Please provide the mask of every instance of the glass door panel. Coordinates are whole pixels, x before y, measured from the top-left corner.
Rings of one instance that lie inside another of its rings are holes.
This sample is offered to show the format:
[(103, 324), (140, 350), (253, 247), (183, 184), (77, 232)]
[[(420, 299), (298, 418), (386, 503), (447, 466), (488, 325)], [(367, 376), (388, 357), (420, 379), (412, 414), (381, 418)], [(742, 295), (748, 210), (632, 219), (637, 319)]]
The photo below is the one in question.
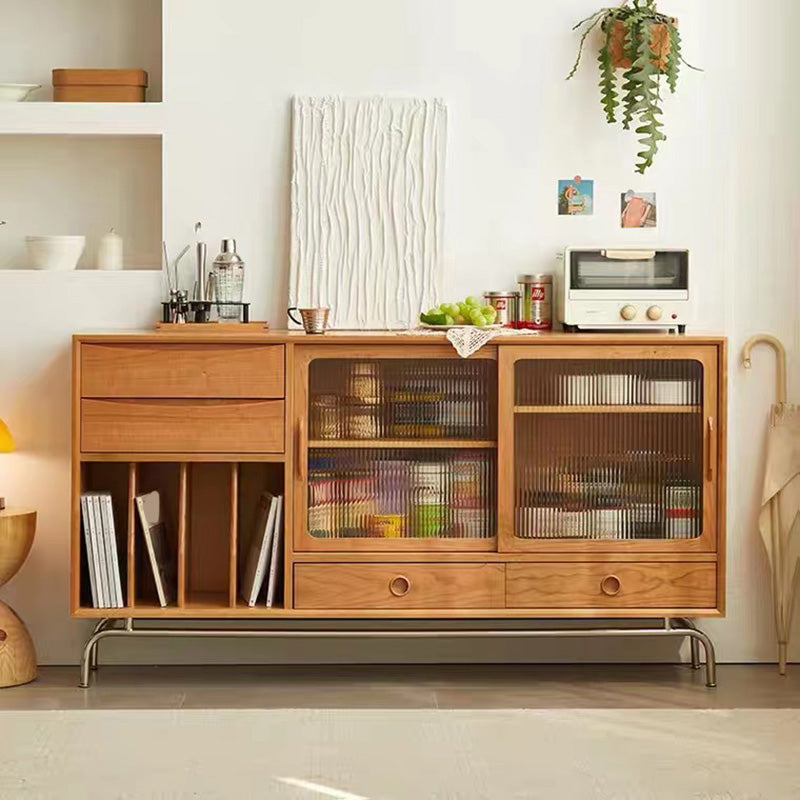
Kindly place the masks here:
[(309, 349), (300, 355), (297, 375), (298, 397), (309, 422), (298, 450), (301, 505), (297, 512), (297, 550), (495, 550), (497, 530), (497, 357), (457, 358), (449, 347), (415, 348), (413, 359), (406, 347), (380, 348), (380, 357), (341, 357), (339, 348)]
[(512, 413), (505, 415), (513, 432), (513, 505), (506, 518), (511, 550), (567, 548), (611, 549), (621, 546), (647, 549), (672, 549), (696, 545), (709, 534), (713, 498), (706, 472), (707, 419), (712, 410), (710, 365), (702, 359), (675, 357), (675, 347), (668, 358), (513, 358)]

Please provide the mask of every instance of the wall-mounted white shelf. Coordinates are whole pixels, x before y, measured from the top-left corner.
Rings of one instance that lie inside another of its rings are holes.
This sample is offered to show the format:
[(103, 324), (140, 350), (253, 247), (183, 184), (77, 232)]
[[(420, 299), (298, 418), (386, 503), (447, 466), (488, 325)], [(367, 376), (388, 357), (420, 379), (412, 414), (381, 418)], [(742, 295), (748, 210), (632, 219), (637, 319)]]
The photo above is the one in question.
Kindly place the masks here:
[(30, 103), (0, 103), (0, 135), (10, 134), (125, 135), (160, 135), (163, 131), (163, 106), (159, 103), (133, 104), (129, 103)]
[(3, 45), (0, 49), (0, 82), (40, 84), (44, 87), (32, 96), (31, 105), (40, 105), (52, 100), (52, 70), (59, 68), (98, 69), (145, 69), (149, 75), (148, 103), (159, 103), (163, 97), (162, 63), (163, 59), (162, 0), (6, 0), (2, 4)]

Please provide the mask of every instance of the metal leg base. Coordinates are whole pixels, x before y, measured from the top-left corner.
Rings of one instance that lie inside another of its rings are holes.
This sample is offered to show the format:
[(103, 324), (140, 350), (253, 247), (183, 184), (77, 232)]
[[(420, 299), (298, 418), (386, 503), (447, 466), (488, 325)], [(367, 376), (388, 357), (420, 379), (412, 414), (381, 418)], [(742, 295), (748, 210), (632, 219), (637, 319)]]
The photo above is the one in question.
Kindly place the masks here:
[(562, 628), (508, 629), (473, 628), (443, 629), (424, 629), (355, 627), (335, 630), (309, 627), (259, 628), (163, 627), (143, 621), (103, 619), (99, 622), (85, 645), (80, 670), (80, 688), (89, 688), (90, 672), (97, 669), (97, 652), (99, 643), (106, 638), (122, 638), (134, 640), (138, 638), (325, 638), (330, 639), (353, 638), (379, 638), (388, 639), (411, 638), (599, 638), (623, 638), (656, 637), (690, 638), (692, 667), (699, 670), (701, 644), (705, 652), (706, 686), (710, 688), (716, 687), (716, 657), (712, 640), (688, 619), (668, 619), (649, 627), (636, 622), (637, 627), (584, 627)]

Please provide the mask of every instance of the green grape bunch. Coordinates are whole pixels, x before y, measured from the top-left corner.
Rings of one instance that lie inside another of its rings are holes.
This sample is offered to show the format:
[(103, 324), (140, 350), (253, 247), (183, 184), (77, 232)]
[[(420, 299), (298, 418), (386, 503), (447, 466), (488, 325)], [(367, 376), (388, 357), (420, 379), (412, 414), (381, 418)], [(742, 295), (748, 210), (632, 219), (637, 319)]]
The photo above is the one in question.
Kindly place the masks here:
[(437, 326), (465, 326), (486, 327), (495, 324), (497, 316), (497, 310), (491, 305), (482, 305), (479, 299), (473, 296), (468, 296), (463, 301), (450, 303), (445, 302), (420, 315), (420, 321), (426, 325)]

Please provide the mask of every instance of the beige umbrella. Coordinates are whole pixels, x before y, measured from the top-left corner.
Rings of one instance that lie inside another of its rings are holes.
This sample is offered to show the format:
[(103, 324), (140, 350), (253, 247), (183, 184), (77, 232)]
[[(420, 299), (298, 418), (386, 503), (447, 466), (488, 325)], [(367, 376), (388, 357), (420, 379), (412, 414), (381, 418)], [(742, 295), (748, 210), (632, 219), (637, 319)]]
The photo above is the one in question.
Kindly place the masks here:
[(759, 522), (759, 529), (770, 563), (777, 638), (778, 642), (780, 674), (785, 675), (788, 643), (800, 576), (800, 407), (787, 404), (786, 353), (782, 343), (772, 335), (757, 335), (744, 345), (743, 362), (746, 369), (751, 367), (750, 353), (753, 346), (762, 342), (775, 348), (778, 360), (777, 383), (777, 403), (772, 406), (768, 436), (766, 465)]

